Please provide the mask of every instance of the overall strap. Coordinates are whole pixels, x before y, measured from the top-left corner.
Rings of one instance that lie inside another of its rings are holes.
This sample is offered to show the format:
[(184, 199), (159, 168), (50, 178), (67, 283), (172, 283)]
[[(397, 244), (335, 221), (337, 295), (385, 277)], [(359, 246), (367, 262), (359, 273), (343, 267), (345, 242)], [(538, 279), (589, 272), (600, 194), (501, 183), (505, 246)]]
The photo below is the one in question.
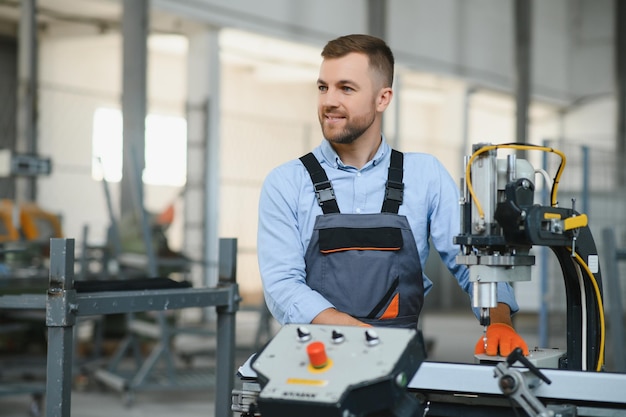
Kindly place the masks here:
[(313, 184), (318, 202), (324, 214), (340, 213), (332, 186), (324, 170), (315, 156), (311, 152), (299, 158), (309, 173)]
[(392, 213), (397, 214), (400, 206), (403, 201), (403, 191), (404, 187), (403, 180), (403, 153), (392, 149), (390, 165), (388, 171), (388, 178), (386, 184), (385, 199), (382, 207), (381, 212), (386, 213)]

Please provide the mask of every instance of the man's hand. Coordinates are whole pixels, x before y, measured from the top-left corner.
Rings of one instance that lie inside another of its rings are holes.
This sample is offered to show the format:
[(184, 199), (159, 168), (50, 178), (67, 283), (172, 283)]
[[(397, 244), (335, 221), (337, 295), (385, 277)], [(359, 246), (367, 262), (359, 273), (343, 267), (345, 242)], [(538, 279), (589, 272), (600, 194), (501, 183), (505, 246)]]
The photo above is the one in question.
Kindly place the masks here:
[(503, 303), (499, 303), (497, 307), (490, 310), (490, 316), (491, 324), (487, 328), (486, 339), (487, 337), (486, 346), (482, 336), (477, 342), (475, 348), (475, 354), (485, 354), (492, 356), (498, 355), (507, 356), (517, 347), (520, 347), (525, 355), (528, 355), (529, 351), (526, 343), (518, 333), (514, 330), (510, 316), (510, 310), (509, 306)]
[(508, 356), (516, 347), (520, 347), (522, 350), (524, 355), (528, 355), (529, 351), (526, 343), (512, 327), (502, 323), (495, 323), (489, 326), (488, 326), (486, 335), (487, 339), (486, 348), (485, 350), (485, 343), (482, 336), (477, 342), (475, 348), (475, 353), (480, 354), (485, 353), (490, 356), (500, 355), (503, 356)]
[(371, 327), (371, 326), (345, 313), (339, 311), (333, 308), (329, 308), (322, 311), (312, 320), (312, 324), (324, 324), (354, 326)]

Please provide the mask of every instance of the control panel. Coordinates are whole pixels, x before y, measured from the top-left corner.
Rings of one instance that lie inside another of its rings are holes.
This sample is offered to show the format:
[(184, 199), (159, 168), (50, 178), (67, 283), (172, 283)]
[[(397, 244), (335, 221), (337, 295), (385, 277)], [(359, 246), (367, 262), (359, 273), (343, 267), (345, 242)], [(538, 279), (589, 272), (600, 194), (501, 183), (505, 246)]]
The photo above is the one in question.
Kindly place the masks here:
[(335, 416), (358, 416), (391, 409), (400, 405), (406, 408), (408, 382), (424, 359), (416, 330), (379, 327), (333, 326), (325, 325), (285, 325), (256, 357), (251, 365), (256, 372), (262, 389), (258, 399), (258, 405), (262, 415)]

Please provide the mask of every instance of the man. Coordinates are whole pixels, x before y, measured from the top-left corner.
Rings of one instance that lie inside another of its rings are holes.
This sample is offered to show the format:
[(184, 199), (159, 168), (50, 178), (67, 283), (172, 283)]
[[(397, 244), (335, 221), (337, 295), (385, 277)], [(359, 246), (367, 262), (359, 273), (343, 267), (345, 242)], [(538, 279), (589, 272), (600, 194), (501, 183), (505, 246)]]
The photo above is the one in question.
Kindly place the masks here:
[[(324, 139), (312, 153), (282, 165), (272, 171), (264, 181), (259, 208), (258, 254), (266, 301), (269, 309), (280, 323), (305, 323), (368, 326), (416, 327), (424, 296), (433, 284), (422, 272), (429, 250), (429, 237), (446, 265), (467, 293), (470, 289), (468, 269), (454, 262), (459, 248), (452, 243), (460, 224), (457, 186), (442, 165), (431, 155), (392, 151), (381, 132), (382, 117), (393, 96), (392, 85), (394, 66), (393, 54), (383, 40), (367, 35), (349, 35), (330, 41), (321, 52), (323, 58), (317, 83), (319, 92), (318, 115)], [(499, 286), (498, 307), (491, 310), (492, 323), (487, 334), (487, 348), (480, 338), (475, 351), (506, 355), (519, 345), (527, 352), (527, 347), (511, 326), (511, 313), (518, 309), (511, 288), (505, 284)]]

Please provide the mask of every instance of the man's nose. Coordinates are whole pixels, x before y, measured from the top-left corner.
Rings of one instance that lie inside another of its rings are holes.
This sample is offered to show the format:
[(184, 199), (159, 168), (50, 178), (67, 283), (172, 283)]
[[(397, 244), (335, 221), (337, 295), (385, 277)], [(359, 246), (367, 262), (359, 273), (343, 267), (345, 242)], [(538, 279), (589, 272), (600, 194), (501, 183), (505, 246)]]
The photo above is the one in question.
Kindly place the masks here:
[(326, 92), (320, 96), (320, 102), (323, 106), (328, 107), (337, 107), (339, 102), (338, 91), (337, 89), (328, 88)]

